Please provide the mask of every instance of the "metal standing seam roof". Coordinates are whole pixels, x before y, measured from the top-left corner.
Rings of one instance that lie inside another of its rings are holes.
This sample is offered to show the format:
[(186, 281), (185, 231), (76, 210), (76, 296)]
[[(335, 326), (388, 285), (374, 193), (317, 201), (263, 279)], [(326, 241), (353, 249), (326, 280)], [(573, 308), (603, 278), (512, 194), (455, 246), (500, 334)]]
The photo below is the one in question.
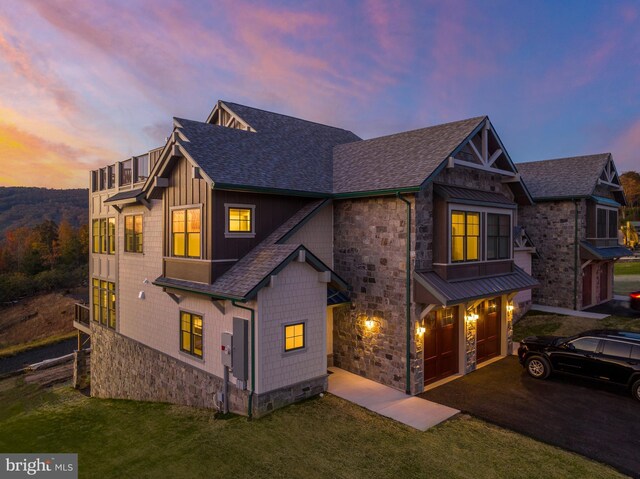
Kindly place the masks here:
[(109, 203), (116, 202), (129, 199), (134, 199), (142, 194), (142, 188), (138, 188), (136, 189), (128, 190), (119, 192), (105, 200), (104, 203)]
[(597, 247), (585, 241), (581, 241), (580, 246), (588, 253), (592, 255), (597, 259), (601, 260), (605, 260), (614, 259), (627, 256), (632, 256), (633, 252), (627, 248), (623, 246), (619, 245), (611, 247)]
[(445, 199), (458, 201), (462, 203), (477, 204), (489, 204), (501, 207), (516, 208), (516, 203), (509, 198), (499, 193), (466, 188), (441, 184), (434, 184), (434, 192)]
[(516, 164), (517, 168), (530, 192), (534, 200), (549, 198), (587, 197), (592, 195), (598, 179), (611, 155), (607, 153), (521, 163)]
[(330, 271), (334, 282), (341, 287), (347, 287), (345, 282), (301, 244), (287, 244), (280, 241), (285, 238), (301, 224), (315, 214), (329, 200), (320, 200), (311, 202), (303, 207), (221, 276), (211, 284), (207, 284), (162, 277), (157, 278), (153, 283), (159, 286), (187, 290), (215, 296), (231, 297), (241, 299), (248, 299), (256, 293), (262, 282), (270, 277), (295, 258), (299, 250), (304, 249), (308, 262), (323, 271)]
[(482, 278), (475, 278), (466, 280), (446, 281), (433, 271), (427, 272), (416, 272), (418, 282), (446, 305), (452, 305), (476, 299), (529, 289), (540, 285), (537, 281), (520, 268), (514, 265), (513, 273)]

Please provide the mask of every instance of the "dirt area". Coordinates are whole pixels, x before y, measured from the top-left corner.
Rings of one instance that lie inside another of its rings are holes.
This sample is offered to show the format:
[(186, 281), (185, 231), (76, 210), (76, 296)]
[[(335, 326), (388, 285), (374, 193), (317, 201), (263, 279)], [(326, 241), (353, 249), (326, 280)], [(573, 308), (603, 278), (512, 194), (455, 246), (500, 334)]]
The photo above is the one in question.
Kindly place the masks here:
[(25, 343), (55, 335), (73, 332), (74, 305), (82, 296), (82, 290), (71, 294), (53, 293), (40, 295), (24, 299), (16, 304), (0, 308), (0, 348)]

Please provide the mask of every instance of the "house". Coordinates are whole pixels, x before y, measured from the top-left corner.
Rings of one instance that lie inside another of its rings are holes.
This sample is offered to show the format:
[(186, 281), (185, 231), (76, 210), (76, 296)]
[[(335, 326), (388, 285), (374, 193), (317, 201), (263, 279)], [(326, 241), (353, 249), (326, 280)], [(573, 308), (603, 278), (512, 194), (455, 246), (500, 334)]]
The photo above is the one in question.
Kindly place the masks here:
[(363, 141), (352, 132), (220, 100), (205, 122), (175, 118), (173, 132), (164, 147), (91, 172), (90, 217), (92, 229), (90, 321), (73, 323), (91, 338), (91, 383), (93, 396), (160, 401), (230, 410), (255, 417), (327, 389), (327, 366), (337, 366), (415, 395), (444, 378), (473, 371), (479, 364), (510, 353), (514, 295), (537, 286), (537, 282), (513, 261), (519, 208), (533, 201), (488, 117), (480, 117)]
[(534, 302), (546, 305), (580, 310), (611, 300), (613, 296), (613, 263), (618, 258), (632, 253), (618, 244), (619, 208), (626, 202), (611, 153), (600, 154), (531, 162), (518, 164), (518, 169), (536, 203), (520, 208), (520, 220), (536, 247), (539, 254), (533, 258), (532, 268), (533, 276), (542, 283), (533, 293)]

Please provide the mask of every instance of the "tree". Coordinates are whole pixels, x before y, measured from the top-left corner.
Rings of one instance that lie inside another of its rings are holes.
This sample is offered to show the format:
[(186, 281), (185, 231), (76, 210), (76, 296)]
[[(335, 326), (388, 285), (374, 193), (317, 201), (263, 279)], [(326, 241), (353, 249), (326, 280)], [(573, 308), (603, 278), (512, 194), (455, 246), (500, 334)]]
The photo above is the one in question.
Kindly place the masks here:
[(620, 175), (620, 180), (628, 205), (629, 206), (623, 208), (623, 219), (626, 221), (636, 221), (640, 220), (640, 173), (632, 171), (630, 171)]

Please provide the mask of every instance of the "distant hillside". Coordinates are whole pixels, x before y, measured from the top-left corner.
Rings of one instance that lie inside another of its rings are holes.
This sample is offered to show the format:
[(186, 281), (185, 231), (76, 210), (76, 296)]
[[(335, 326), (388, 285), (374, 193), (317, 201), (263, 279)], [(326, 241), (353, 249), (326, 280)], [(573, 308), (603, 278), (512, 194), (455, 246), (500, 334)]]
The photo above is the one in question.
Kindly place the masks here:
[(58, 223), (65, 218), (73, 226), (79, 226), (88, 222), (88, 189), (64, 189), (60, 190), (44, 188), (28, 187), (0, 187), (0, 241), (4, 236), (6, 230), (22, 226), (33, 226), (45, 220), (52, 220)]

